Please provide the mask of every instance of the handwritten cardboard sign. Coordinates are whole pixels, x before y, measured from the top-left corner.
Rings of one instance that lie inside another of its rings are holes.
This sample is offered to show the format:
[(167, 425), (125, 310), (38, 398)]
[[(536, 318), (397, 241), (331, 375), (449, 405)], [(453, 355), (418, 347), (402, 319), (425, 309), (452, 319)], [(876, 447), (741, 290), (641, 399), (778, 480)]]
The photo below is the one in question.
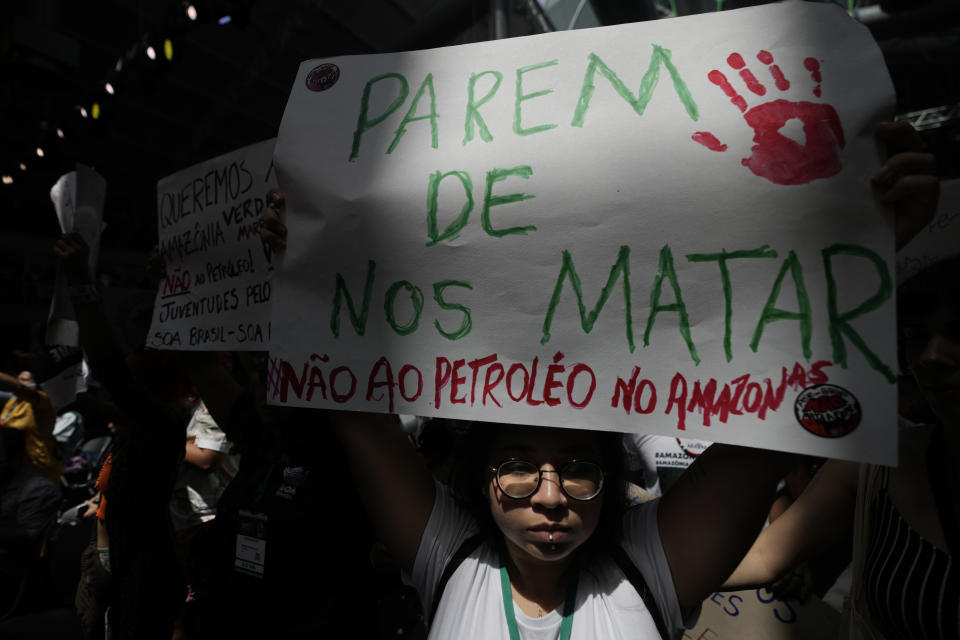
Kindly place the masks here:
[(264, 350), (270, 339), (270, 307), (273, 252), (259, 238), (260, 213), (266, 204), (266, 192), (277, 185), (271, 158), (275, 141), (270, 139), (201, 163), (162, 179), (158, 184), (158, 219), (160, 250), (165, 261), (166, 275), (158, 290), (147, 345), (156, 348), (191, 350)]
[(872, 126), (889, 114), (894, 95), (879, 52), (867, 30), (830, 4), (787, 3), (728, 12), (396, 54), (310, 60), (301, 65), (284, 114), (275, 152), (279, 181), (287, 195), (290, 239), (275, 284), (269, 398), (283, 404), (654, 433), (890, 463), (895, 459), (895, 353), (892, 214), (881, 209), (867, 179), (880, 164)]
[(838, 637), (841, 620), (840, 614), (815, 596), (802, 604), (796, 600), (782, 601), (776, 599), (764, 589), (721, 593), (717, 591), (703, 602), (700, 617), (695, 627), (684, 632), (683, 640), (738, 640), (748, 638), (752, 640), (793, 640), (826, 639)]

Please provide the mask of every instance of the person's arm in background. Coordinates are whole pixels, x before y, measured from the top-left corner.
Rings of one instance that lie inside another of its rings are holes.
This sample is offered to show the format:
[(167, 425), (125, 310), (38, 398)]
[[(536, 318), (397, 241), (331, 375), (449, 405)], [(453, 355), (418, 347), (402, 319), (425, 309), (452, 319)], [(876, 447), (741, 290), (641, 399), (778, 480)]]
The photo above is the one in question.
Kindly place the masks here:
[(421, 539), (433, 508), (435, 497), (434, 480), (422, 456), (418, 454), (392, 415), (354, 412), (331, 412), (331, 419), (341, 440), (346, 448), (355, 482), (367, 513), (379, 536), (398, 565), (407, 572), (412, 570)]
[[(802, 561), (794, 566), (792, 570), (766, 586), (767, 590), (779, 600), (795, 599), (804, 604), (813, 593), (815, 585), (815, 577), (809, 561)], [(788, 508), (792, 501), (785, 496), (779, 496), (771, 508), (771, 512), (768, 518), (768, 522), (772, 522)]]
[(31, 402), (38, 400), (41, 396), (38, 390), (22, 384), (19, 379), (4, 373), (0, 372), (0, 390), (9, 391), (24, 401)]
[(222, 452), (197, 446), (195, 439), (191, 437), (186, 440), (184, 461), (204, 471), (208, 471), (217, 467), (225, 456)]
[(762, 531), (740, 563), (723, 584), (725, 591), (765, 586), (779, 579), (800, 563), (816, 555), (844, 537), (852, 528), (856, 495), (859, 464), (831, 459), (821, 468), (805, 490), (785, 512)]
[(54, 248), (59, 267), (67, 281), (79, 331), (80, 344), (96, 377), (110, 393), (119, 410), (126, 416), (137, 416), (138, 420), (120, 423), (125, 429), (137, 424), (150, 427), (137, 440), (144, 456), (148, 450), (157, 453), (155, 448), (161, 440), (164, 444), (162, 451), (167, 452), (166, 444), (172, 446), (184, 435), (166, 427), (177, 423), (175, 407), (161, 401), (134, 376), (125, 354), (108, 322), (100, 296), (92, 280), (87, 267), (89, 250), (80, 233), (64, 233), (57, 239)]
[(204, 471), (210, 471), (218, 469), (227, 457), (227, 451), (231, 445), (203, 402), (195, 409), (187, 430), (188, 436), (185, 446), (184, 462)]
[(79, 233), (74, 232), (60, 235), (55, 244), (54, 251), (58, 259), (60, 268), (67, 281), (80, 332), (80, 343), (90, 363), (108, 363), (125, 370), (124, 355), (108, 323), (99, 293), (91, 279), (87, 266), (89, 253), (89, 249)]
[(98, 490), (96, 494), (82, 503), (85, 507), (79, 515), (83, 518), (88, 518), (94, 516), (100, 505), (100, 501), (102, 500), (102, 492)]

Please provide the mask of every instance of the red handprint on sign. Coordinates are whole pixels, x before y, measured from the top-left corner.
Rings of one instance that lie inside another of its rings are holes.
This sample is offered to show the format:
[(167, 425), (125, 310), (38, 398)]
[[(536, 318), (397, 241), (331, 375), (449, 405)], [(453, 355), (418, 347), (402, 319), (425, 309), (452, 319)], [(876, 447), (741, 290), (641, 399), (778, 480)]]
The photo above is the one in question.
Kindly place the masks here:
[[(836, 175), (842, 168), (839, 155), (844, 146), (844, 135), (838, 115), (831, 105), (804, 101), (794, 102), (778, 99), (747, 109), (747, 102), (731, 85), (723, 73), (715, 69), (708, 74), (709, 80), (720, 88), (743, 114), (744, 120), (754, 131), (752, 155), (740, 161), (755, 174), (776, 184), (787, 185), (807, 184), (815, 180)], [(733, 53), (727, 59), (728, 66), (737, 71), (749, 90), (760, 97), (768, 91), (746, 66), (741, 54)], [(756, 58), (767, 67), (778, 90), (785, 91), (791, 87), (789, 82), (768, 51), (760, 51)], [(698, 132), (691, 136), (693, 140), (714, 151), (723, 152), (728, 148), (709, 132)], [(785, 124), (794, 118), (800, 121), (806, 139), (803, 145), (780, 132)], [(818, 98), (821, 94), (819, 62), (813, 58), (806, 58), (803, 63), (816, 84), (812, 92)]]

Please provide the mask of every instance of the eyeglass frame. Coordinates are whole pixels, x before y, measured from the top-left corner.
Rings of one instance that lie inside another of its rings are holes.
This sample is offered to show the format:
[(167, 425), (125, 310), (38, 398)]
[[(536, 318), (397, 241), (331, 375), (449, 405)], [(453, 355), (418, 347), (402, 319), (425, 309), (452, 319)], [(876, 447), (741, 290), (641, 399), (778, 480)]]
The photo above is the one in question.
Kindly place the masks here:
[[(586, 459), (572, 459), (563, 464), (559, 469), (547, 470), (546, 473), (558, 473), (558, 485), (564, 496), (577, 502), (589, 502), (595, 500), (605, 489), (607, 473), (597, 461)], [(488, 469), (492, 473), (497, 487), (505, 497), (515, 500), (525, 500), (536, 494), (542, 483), (544, 470), (531, 461), (515, 457), (504, 460)], [(570, 495), (563, 485), (563, 469), (574, 463), (588, 463), (596, 466), (600, 473), (600, 485), (595, 494), (588, 498), (580, 498)], [(512, 462), (521, 462), (526, 463), (537, 469), (538, 475), (537, 483), (530, 493), (521, 497), (515, 497), (507, 493), (503, 488), (500, 482), (499, 474), (501, 466)]]

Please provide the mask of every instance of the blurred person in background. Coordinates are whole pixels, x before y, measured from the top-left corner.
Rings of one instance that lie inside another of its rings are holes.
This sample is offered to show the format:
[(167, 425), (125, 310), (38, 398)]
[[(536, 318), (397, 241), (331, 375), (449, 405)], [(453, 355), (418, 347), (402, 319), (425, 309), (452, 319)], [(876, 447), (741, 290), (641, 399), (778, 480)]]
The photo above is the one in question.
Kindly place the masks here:
[(42, 538), (55, 518), (60, 501), (60, 493), (56, 485), (47, 478), (39, 474), (26, 463), (26, 434), (21, 430), (0, 426), (0, 612), (6, 611), (13, 602), (20, 585), (20, 580), (42, 543)]
[(38, 389), (33, 374), (29, 371), (22, 371), (16, 378), (0, 372), (0, 389), (13, 393), (0, 411), (0, 426), (22, 430), (27, 434), (27, 452), (30, 466), (57, 485), (59, 485), (62, 462), (57, 444), (53, 437), (55, 418), (55, 412), (46, 393)]
[[(127, 357), (108, 323), (99, 294), (87, 269), (89, 250), (78, 233), (62, 234), (53, 248), (68, 285), (80, 332), (80, 342), (92, 371), (110, 395), (120, 413), (105, 487), (101, 486), (104, 501), (110, 577), (108, 627), (114, 639), (172, 638), (174, 622), (183, 607), (187, 588), (175, 552), (169, 507), (178, 468), (184, 454), (186, 426), (190, 416), (186, 380), (173, 354), (145, 350)], [(97, 617), (81, 613), (87, 636), (97, 635)]]

